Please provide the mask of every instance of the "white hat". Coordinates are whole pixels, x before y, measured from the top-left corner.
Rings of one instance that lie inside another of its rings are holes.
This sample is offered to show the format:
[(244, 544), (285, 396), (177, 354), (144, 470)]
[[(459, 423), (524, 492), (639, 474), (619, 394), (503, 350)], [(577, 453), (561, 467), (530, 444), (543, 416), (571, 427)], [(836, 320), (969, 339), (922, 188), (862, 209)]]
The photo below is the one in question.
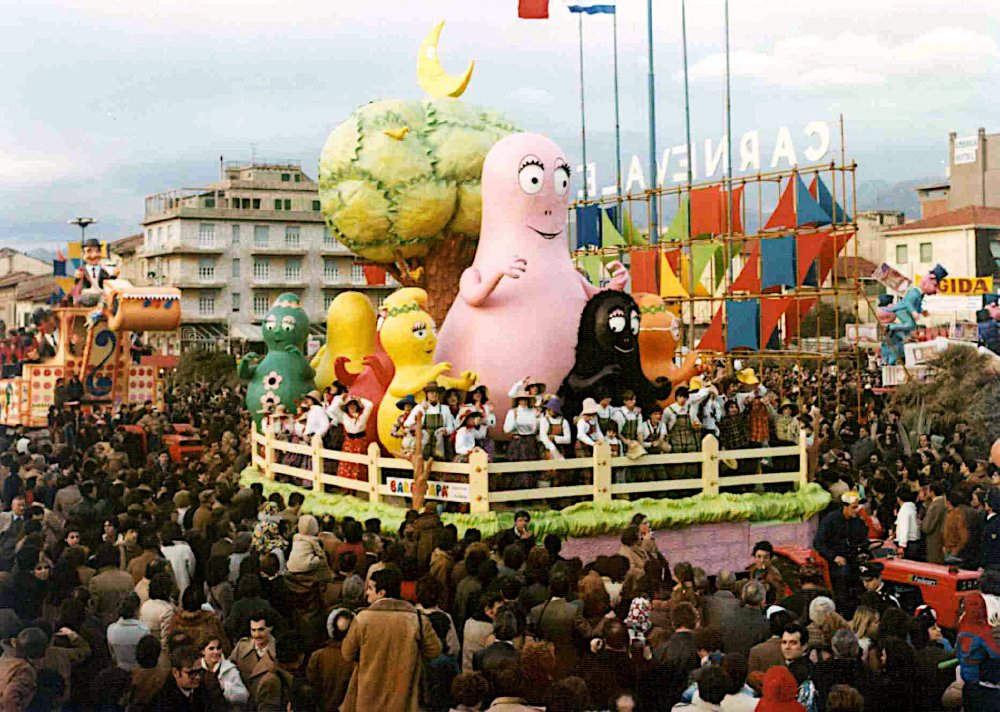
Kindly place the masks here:
[(585, 398), (582, 405), (581, 415), (593, 415), (599, 413), (599, 404), (592, 398)]
[(856, 491), (850, 490), (843, 493), (840, 499), (843, 504), (853, 504), (859, 502), (859, 493)]
[(770, 605), (766, 610), (766, 618), (770, 619), (770, 617), (776, 613), (784, 611), (787, 612), (787, 609), (781, 606), (777, 605)]

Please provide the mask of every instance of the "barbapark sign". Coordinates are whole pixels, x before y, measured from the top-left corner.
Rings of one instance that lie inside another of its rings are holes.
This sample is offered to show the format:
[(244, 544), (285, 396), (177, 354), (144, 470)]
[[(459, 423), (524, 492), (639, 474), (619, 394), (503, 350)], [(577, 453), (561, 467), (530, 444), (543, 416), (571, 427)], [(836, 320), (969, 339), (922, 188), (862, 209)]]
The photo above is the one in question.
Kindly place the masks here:
[[(750, 130), (733, 139), (733, 149), (738, 162), (734, 162), (734, 174), (754, 173), (766, 168), (770, 171), (798, 166), (800, 153), (807, 163), (815, 163), (824, 159), (831, 149), (831, 126), (827, 121), (809, 121), (797, 135), (787, 126), (778, 127), (770, 154), (762, 153), (761, 133), (759, 129)], [(686, 183), (689, 160), (692, 170), (692, 180), (706, 180), (722, 175), (728, 170), (729, 160), (727, 153), (725, 135), (718, 139), (692, 140), (691, 157), (685, 144), (665, 148), (656, 168), (656, 187)], [(635, 153), (623, 171), (623, 194), (645, 191), (650, 187), (644, 163)], [(588, 162), (586, 174), (587, 192), (589, 197), (616, 195), (616, 185), (603, 186), (598, 192), (599, 179), (596, 162)], [(576, 173), (583, 174), (583, 164), (576, 166)], [(614, 178), (615, 170), (613, 166), (609, 173)], [(582, 187), (578, 192), (578, 197), (583, 198)]]
[[(429, 481), (425, 498), (445, 501), (470, 502), (470, 492), (468, 483), (456, 483)], [(412, 491), (413, 479), (390, 477), (386, 481), (390, 494), (394, 496), (407, 497), (412, 497)]]

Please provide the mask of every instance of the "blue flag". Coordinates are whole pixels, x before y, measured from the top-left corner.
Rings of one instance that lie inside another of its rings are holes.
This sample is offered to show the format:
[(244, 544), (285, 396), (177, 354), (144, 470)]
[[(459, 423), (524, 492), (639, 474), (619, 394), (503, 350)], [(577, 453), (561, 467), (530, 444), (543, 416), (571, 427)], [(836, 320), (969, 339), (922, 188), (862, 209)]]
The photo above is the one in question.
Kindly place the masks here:
[(594, 4), (590, 5), (569, 5), (568, 8), (571, 13), (602, 14), (615, 14), (616, 9), (614, 4)]

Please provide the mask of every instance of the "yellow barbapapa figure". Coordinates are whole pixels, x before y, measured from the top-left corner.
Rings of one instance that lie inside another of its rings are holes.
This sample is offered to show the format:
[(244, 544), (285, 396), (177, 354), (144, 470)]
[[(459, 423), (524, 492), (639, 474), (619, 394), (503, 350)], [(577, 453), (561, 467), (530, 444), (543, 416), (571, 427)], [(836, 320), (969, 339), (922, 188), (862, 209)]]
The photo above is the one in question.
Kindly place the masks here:
[(344, 367), (352, 374), (360, 374), (365, 368), (364, 359), (375, 351), (376, 313), (370, 301), (364, 294), (357, 292), (344, 292), (337, 296), (328, 307), (326, 322), (326, 342), (315, 355), (310, 364), (316, 372), (315, 383), (317, 388), (324, 389), (332, 384), (336, 379), (334, 364), (339, 355), (349, 358)]
[(395, 374), (380, 405), (378, 413), (378, 435), (383, 446), (396, 457), (402, 454), (401, 439), (392, 437), (392, 428), (402, 411), (397, 408), (398, 401), (411, 394), (418, 404), (424, 399), (423, 387), (435, 382), (443, 388), (453, 388), (465, 391), (472, 390), (479, 378), (474, 372), (466, 371), (457, 378), (445, 376), (452, 369), (449, 362), (434, 363), (434, 354), (437, 344), (436, 325), (426, 309), (427, 295), (425, 290), (418, 288), (403, 288), (390, 295), (384, 302), (385, 315), (379, 333), (381, 344), (395, 367)]

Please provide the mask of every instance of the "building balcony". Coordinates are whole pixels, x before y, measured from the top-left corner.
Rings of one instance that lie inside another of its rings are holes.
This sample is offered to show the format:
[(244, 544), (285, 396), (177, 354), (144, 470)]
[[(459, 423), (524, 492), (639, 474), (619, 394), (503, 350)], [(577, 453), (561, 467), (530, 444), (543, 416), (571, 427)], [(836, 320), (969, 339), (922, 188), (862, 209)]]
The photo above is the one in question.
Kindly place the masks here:
[(147, 225), (166, 220), (178, 218), (212, 221), (269, 222), (322, 224), (325, 220), (321, 211), (303, 210), (289, 210), (249, 209), (221, 207), (206, 207), (196, 204), (181, 203), (154, 207), (147, 206), (142, 225)]
[(272, 288), (277, 289), (292, 287), (304, 287), (308, 284), (304, 276), (295, 277), (280, 276), (274, 276), (266, 279), (252, 278), (251, 283), (252, 288), (257, 289), (268, 289)]
[(196, 323), (200, 324), (207, 323), (222, 323), (227, 321), (227, 313), (222, 309), (217, 307), (216, 311), (210, 314), (204, 314), (199, 312), (196, 306), (190, 309), (182, 309), (181, 324), (190, 323)]
[(173, 281), (171, 285), (181, 289), (204, 289), (208, 290), (215, 289), (221, 289), (229, 286), (230, 282), (218, 277), (211, 279), (203, 279), (196, 277), (182, 277)]
[(346, 246), (339, 242), (327, 243), (329, 242), (324, 241), (319, 250), (321, 254), (330, 254), (350, 256), (353, 254), (351, 252)]
[(192, 255), (221, 255), (226, 253), (226, 248), (220, 245), (210, 247), (206, 246), (185, 244), (176, 244), (154, 247), (147, 244), (140, 247), (137, 251), (137, 257), (143, 258), (147, 258), (159, 256), (191, 254)]
[(339, 278), (324, 278), (321, 286), (324, 289), (352, 289), (356, 290), (375, 289), (393, 289), (388, 285), (370, 285), (363, 281), (352, 281), (348, 279)]
[(281, 243), (279, 244), (262, 246), (258, 245), (252, 245), (249, 251), (251, 255), (284, 255), (295, 256), (306, 255), (309, 251), (307, 247), (301, 244), (296, 247), (291, 247)]

